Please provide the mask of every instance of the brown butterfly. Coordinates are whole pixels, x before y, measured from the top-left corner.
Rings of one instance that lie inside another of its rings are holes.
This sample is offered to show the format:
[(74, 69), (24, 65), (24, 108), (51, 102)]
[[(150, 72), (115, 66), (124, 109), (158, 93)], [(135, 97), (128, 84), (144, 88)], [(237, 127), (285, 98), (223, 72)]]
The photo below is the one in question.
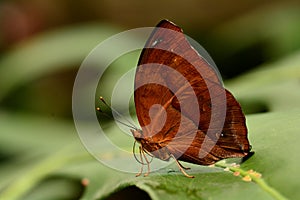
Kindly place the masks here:
[[(137, 116), (141, 129), (131, 130), (135, 139), (140, 145), (140, 163), (148, 165), (148, 172), (144, 175), (148, 175), (150, 171), (150, 163), (144, 153), (168, 162), (169, 158), (174, 158), (179, 168), (184, 175), (188, 177), (194, 177), (187, 174), (184, 169), (189, 169), (182, 166), (178, 161), (183, 161), (201, 165), (210, 165), (222, 159), (233, 157), (245, 157), (250, 151), (250, 146), (247, 137), (247, 131), (244, 114), (243, 114), (240, 106), (231, 93), (224, 88), (215, 71), (207, 62), (190, 44), (180, 28), (174, 24), (166, 20), (162, 20), (153, 31), (144, 48), (141, 53), (135, 77), (135, 87), (134, 98)], [(143, 170), (143, 166), (140, 172), (137, 176), (141, 174)]]

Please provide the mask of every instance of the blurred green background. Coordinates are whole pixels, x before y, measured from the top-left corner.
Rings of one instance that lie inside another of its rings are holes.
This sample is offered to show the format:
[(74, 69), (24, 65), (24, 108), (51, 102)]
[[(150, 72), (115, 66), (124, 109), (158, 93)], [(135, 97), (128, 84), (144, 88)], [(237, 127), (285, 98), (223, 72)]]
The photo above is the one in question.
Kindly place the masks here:
[[(216, 63), (226, 84), (240, 101), (249, 121), (249, 131), (257, 145), (252, 144), (258, 155), (256, 163), (272, 156), (273, 151), (263, 157), (258, 153), (267, 146), (272, 147), (282, 140), (276, 137), (268, 144), (268, 136), (261, 142), (261, 135), (256, 137), (255, 133), (269, 130), (276, 135), (283, 131), (287, 137), (286, 128), (294, 134), (291, 139), (294, 143), (297, 138), (299, 112), (300, 60), (300, 2), (291, 0), (255, 1), (251, 0), (207, 1), (200, 0), (182, 1), (169, 0), (144, 2), (137, 0), (118, 1), (114, 0), (107, 1), (83, 0), (76, 1), (64, 0), (21, 0), (9, 1), (1, 0), (0, 6), (0, 199), (94, 199), (103, 198), (114, 199), (129, 198), (131, 196), (156, 199), (172, 197), (167, 195), (160, 197), (155, 189), (140, 186), (142, 179), (127, 180), (134, 174), (124, 174), (108, 169), (100, 164), (88, 154), (80, 143), (72, 119), (72, 90), (74, 79), (82, 61), (95, 46), (112, 35), (132, 28), (154, 26), (162, 19), (169, 19), (181, 27), (187, 35), (198, 41), (209, 53)], [(115, 63), (104, 79), (107, 88), (100, 92), (109, 98), (113, 82), (113, 76), (119, 75), (136, 64), (139, 56), (138, 51)], [(282, 193), (292, 199), (300, 196), (294, 189), (299, 182), (293, 181), (288, 189), (278, 183), (284, 180), (269, 178), (273, 186), (280, 188)], [(285, 159), (292, 152), (299, 151), (294, 144), (289, 147), (288, 155), (281, 155), (282, 161), (291, 162)], [(212, 192), (200, 197), (216, 199), (219, 195)], [(226, 195), (231, 199), (247, 194), (247, 191), (241, 191), (232, 196)], [(286, 176), (294, 171), (287, 167), (279, 177)], [(194, 196), (183, 190), (182, 195), (188, 199)], [(263, 164), (256, 166), (263, 171), (269, 167)], [(86, 186), (81, 181), (87, 177), (90, 183)], [(166, 182), (161, 175), (157, 181)], [(262, 120), (270, 121), (269, 127), (265, 124)], [(256, 168), (254, 160), (249, 166)], [(297, 160), (300, 156), (296, 156), (290, 160)], [(202, 178), (209, 183), (210, 178)], [(288, 123), (280, 124), (284, 119)], [(198, 180), (198, 186), (204, 183)], [(190, 182), (188, 188), (194, 187)], [(138, 36), (131, 40), (139, 40)], [(180, 173), (176, 179), (181, 179)]]

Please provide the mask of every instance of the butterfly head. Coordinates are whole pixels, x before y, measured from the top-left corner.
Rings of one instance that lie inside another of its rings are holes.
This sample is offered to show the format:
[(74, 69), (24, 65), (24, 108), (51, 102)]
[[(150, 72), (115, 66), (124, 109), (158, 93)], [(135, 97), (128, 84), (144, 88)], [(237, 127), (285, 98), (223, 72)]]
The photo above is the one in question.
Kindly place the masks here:
[(141, 143), (141, 140), (144, 138), (142, 130), (138, 129), (131, 129), (131, 131), (134, 137), (137, 142)]

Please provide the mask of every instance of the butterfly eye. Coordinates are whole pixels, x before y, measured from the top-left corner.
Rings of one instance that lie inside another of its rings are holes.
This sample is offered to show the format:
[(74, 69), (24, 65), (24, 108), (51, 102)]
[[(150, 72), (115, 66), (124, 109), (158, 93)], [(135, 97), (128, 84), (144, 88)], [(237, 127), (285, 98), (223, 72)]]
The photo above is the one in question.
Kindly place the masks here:
[(139, 129), (135, 130), (131, 129), (131, 131), (133, 135), (138, 142), (142, 140), (141, 139), (143, 138), (143, 135), (142, 130), (137, 130)]

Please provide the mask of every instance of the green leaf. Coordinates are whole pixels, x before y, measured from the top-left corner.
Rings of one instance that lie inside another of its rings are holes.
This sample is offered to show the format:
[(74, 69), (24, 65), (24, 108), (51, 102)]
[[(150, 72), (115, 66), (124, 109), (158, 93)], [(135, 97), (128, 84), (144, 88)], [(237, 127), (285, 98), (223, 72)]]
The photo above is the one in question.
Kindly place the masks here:
[[(192, 180), (182, 175), (174, 164), (168, 167), (176, 171), (168, 174), (168, 169), (164, 169), (158, 172), (153, 173), (148, 177), (141, 177), (135, 178), (133, 174), (130, 174), (121, 179), (117, 176), (115, 171), (109, 171), (104, 173), (110, 173), (110, 179), (106, 180), (105, 185), (101, 186), (98, 192), (94, 192), (103, 198), (122, 191), (131, 186), (135, 186), (140, 189), (146, 191), (152, 199), (229, 199), (275, 199), (265, 189), (253, 182), (245, 182), (239, 177), (232, 176), (232, 173), (207, 167), (200, 166), (184, 163), (184, 165), (193, 168), (188, 172), (196, 177)], [(299, 151), (298, 141), (300, 138), (298, 132), (300, 131), (298, 126), (300, 117), (300, 108), (291, 112), (283, 112), (252, 115), (247, 117), (249, 130), (249, 137), (255, 153), (252, 157), (241, 165), (241, 169), (246, 170), (254, 169), (262, 174), (262, 178), (268, 185), (268, 187), (291, 199), (298, 199), (300, 196), (299, 192), (296, 192), (299, 184), (298, 168), (300, 160), (296, 159)], [(94, 195), (88, 194), (89, 197)], [(129, 162), (127, 165), (133, 164)]]

